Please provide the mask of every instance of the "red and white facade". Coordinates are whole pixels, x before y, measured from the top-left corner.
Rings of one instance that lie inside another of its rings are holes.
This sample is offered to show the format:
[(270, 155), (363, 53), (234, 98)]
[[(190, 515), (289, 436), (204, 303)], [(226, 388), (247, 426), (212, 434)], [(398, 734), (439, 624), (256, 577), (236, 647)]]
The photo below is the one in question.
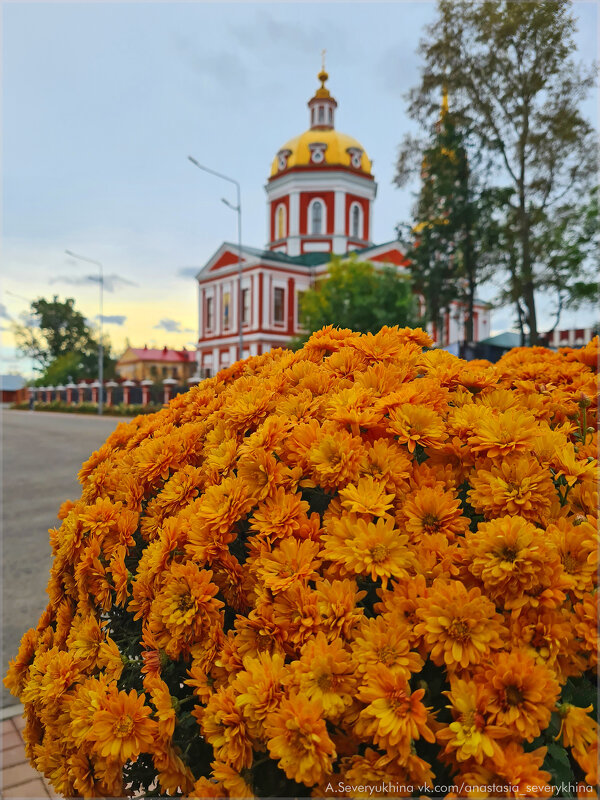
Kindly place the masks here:
[[(375, 246), (371, 240), (376, 183), (371, 172), (371, 163), (361, 144), (351, 137), (335, 130), (334, 121), (336, 102), (325, 86), (328, 75), (323, 71), (319, 75), (322, 84), (309, 102), (310, 126), (308, 130), (283, 145), (276, 154), (266, 186), (267, 202), (267, 244), (264, 250), (243, 246), (240, 260), (237, 245), (224, 242), (197, 275), (199, 289), (198, 308), (199, 327), (198, 374), (202, 377), (210, 376), (241, 358), (260, 354), (274, 347), (285, 347), (292, 338), (302, 332), (299, 319), (299, 297), (325, 274), (332, 254), (355, 253), (359, 259), (396, 266), (401, 271), (410, 267), (398, 241)], [(438, 338), (443, 344), (464, 339), (464, 322), (458, 306), (448, 316), (446, 328)], [(476, 340), (489, 337), (489, 308), (484, 304), (477, 304)], [(243, 337), (243, 353), (239, 353), (239, 328), (241, 322)]]

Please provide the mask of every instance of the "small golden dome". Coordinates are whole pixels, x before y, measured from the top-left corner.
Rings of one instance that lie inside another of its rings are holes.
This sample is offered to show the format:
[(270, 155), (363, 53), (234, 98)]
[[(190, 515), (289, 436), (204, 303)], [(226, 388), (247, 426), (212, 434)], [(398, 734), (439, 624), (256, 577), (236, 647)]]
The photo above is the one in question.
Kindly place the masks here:
[[(310, 129), (283, 144), (273, 161), (270, 173), (271, 178), (293, 167), (300, 166), (309, 166), (317, 169), (324, 166), (343, 166), (359, 173), (371, 175), (371, 162), (361, 144), (355, 138), (334, 129), (326, 130)], [(315, 162), (313, 155), (314, 149), (310, 145), (325, 144), (324, 157), (319, 163)], [(280, 154), (285, 154), (284, 159), (280, 159)]]
[(315, 95), (316, 98), (328, 98), (331, 96), (329, 90), (325, 86), (325, 82), (328, 80), (329, 76), (324, 67), (318, 75), (318, 79), (321, 83), (321, 86), (316, 90)]

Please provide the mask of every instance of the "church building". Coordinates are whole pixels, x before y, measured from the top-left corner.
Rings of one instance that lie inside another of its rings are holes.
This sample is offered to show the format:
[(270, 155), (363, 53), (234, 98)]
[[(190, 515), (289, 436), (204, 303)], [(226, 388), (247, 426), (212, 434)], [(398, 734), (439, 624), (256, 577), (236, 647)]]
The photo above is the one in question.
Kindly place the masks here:
[[(354, 253), (359, 260), (391, 265), (400, 270), (409, 270), (409, 264), (398, 241), (376, 244), (372, 241), (373, 207), (377, 189), (370, 160), (361, 142), (335, 129), (336, 101), (326, 86), (328, 75), (323, 67), (318, 76), (320, 86), (308, 103), (310, 128), (281, 146), (274, 157), (266, 187), (267, 200), (268, 240), (264, 250), (242, 245), (241, 254), (236, 244), (224, 242), (197, 275), (199, 287), (199, 317), (198, 370), (201, 377), (209, 377), (240, 358), (260, 354), (274, 347), (285, 347), (291, 339), (302, 332), (299, 316), (300, 296), (326, 273), (331, 256)], [(462, 340), (464, 336), (464, 321), (456, 309), (447, 315), (446, 328), (438, 338), (445, 344)], [(484, 303), (476, 307), (475, 340), (489, 337), (489, 309)], [(240, 353), (240, 323), (242, 327), (243, 352)]]

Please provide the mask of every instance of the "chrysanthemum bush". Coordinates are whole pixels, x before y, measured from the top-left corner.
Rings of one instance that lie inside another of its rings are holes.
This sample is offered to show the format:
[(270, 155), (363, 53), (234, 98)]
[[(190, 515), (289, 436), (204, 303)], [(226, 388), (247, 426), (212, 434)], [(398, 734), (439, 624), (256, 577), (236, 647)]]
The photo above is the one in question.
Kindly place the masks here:
[(53, 554), (48, 606), (37, 627), (28, 631), (4, 681), (26, 706), (26, 749), (31, 762), (66, 796), (183, 795), (194, 797), (422, 795), (453, 783), (449, 796), (544, 796), (561, 786), (561, 796), (588, 795), (596, 781), (597, 549), (596, 416), (598, 340), (580, 350), (516, 349), (496, 363), (465, 362), (435, 348), (422, 330), (386, 328), (374, 336), (326, 328), (297, 352), (274, 351), (237, 364), (174, 400), (159, 413), (121, 425), (81, 468), (82, 498), (62, 505), (60, 529), (50, 531)]

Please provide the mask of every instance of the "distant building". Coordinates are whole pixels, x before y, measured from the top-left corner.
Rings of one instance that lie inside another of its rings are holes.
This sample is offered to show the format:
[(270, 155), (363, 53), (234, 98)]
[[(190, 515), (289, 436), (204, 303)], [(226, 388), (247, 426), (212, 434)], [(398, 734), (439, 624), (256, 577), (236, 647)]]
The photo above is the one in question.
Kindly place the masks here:
[(22, 376), (11, 374), (0, 375), (0, 402), (6, 403), (21, 402), (27, 399), (26, 381)]
[(183, 350), (173, 350), (166, 347), (162, 349), (154, 349), (144, 346), (144, 348), (135, 348), (129, 347), (119, 359), (116, 365), (117, 376), (123, 379), (139, 381), (146, 380), (161, 381), (168, 377), (184, 382), (196, 372), (196, 361), (194, 351)]
[[(197, 275), (199, 287), (199, 320), (198, 369), (202, 377), (213, 375), (240, 358), (260, 354), (274, 347), (285, 347), (293, 337), (302, 332), (298, 312), (301, 293), (314, 286), (316, 279), (325, 275), (332, 255), (355, 253), (359, 259), (395, 266), (399, 271), (409, 271), (409, 264), (398, 240), (379, 245), (372, 242), (373, 206), (377, 188), (372, 171), (372, 163), (359, 141), (334, 129), (334, 119), (337, 103), (325, 86), (328, 76), (323, 68), (318, 76), (321, 85), (308, 103), (310, 128), (303, 133), (289, 140), (276, 152), (266, 186), (268, 242), (264, 250), (243, 246), (241, 256), (241, 288), (238, 245), (223, 243)], [(464, 339), (465, 311), (455, 303), (444, 322), (444, 330), (432, 334), (442, 343)], [(474, 339), (489, 336), (489, 305), (477, 302), (475, 306)], [(243, 332), (244, 353), (239, 352), (240, 324)]]
[(550, 348), (555, 349), (563, 347), (572, 347), (577, 348), (587, 345), (596, 334), (595, 328), (589, 327), (588, 328), (555, 330), (548, 333), (544, 333), (540, 334), (540, 343)]

